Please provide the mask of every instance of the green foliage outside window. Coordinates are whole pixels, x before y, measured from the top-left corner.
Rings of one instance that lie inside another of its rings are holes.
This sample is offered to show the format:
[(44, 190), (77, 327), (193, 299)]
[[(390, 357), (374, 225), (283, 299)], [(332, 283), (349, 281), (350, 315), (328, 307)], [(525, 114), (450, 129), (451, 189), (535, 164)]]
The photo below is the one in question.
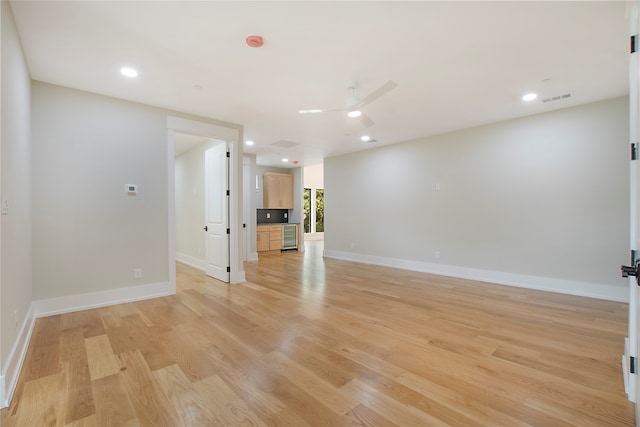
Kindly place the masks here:
[(315, 232), (324, 232), (324, 189), (316, 189), (316, 227)]
[(311, 219), (311, 205), (310, 201), (311, 195), (311, 189), (305, 187), (304, 192), (303, 202), (304, 208), (304, 233), (311, 233), (310, 223)]

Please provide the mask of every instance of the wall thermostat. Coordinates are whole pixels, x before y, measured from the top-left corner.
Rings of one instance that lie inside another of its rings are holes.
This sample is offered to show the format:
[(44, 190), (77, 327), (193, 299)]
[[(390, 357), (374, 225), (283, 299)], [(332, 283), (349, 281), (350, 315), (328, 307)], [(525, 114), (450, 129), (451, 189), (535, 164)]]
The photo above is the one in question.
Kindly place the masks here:
[(137, 185), (135, 184), (126, 184), (125, 187), (125, 193), (130, 194), (128, 195), (133, 195), (137, 194)]

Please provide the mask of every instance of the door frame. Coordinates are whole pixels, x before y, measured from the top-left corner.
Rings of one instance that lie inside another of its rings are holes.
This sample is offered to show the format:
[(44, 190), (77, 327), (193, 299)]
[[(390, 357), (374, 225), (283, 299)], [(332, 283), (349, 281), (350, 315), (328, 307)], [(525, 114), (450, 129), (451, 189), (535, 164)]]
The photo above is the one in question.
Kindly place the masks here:
[[(638, 367), (637, 361), (640, 350), (640, 327), (639, 323), (640, 299), (640, 294), (635, 277), (629, 277), (629, 307), (628, 324), (629, 329), (622, 362), (626, 390), (629, 400), (635, 402), (636, 424), (640, 426), (640, 400), (638, 396), (640, 389), (640, 380), (636, 371)], [(640, 55), (637, 48), (638, 42), (637, 40), (630, 53), (629, 72), (629, 136), (631, 143), (638, 143), (640, 139)], [(630, 232), (631, 266), (635, 263), (640, 245), (640, 168), (637, 161), (632, 158), (630, 162)], [(640, 1), (636, 0), (627, 4), (627, 15), (629, 19), (629, 33), (631, 38), (637, 38), (640, 25)]]
[(229, 244), (230, 284), (246, 282), (242, 259), (242, 171), (242, 126), (221, 125), (193, 120), (167, 115), (167, 191), (168, 213), (167, 217), (168, 243), (168, 271), (169, 281), (172, 292), (176, 293), (176, 258), (175, 253), (176, 241), (175, 218), (175, 168), (174, 149), (176, 132), (196, 135), (227, 142), (230, 154), (229, 171), (229, 221), (230, 235)]

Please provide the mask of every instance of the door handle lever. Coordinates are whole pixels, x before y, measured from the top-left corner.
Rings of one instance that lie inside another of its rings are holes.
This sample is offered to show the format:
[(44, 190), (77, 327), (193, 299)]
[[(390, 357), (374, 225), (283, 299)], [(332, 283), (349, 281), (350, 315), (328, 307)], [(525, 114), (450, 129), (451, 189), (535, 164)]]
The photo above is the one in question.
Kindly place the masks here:
[(208, 231), (208, 226), (206, 226), (202, 229), (205, 231)]
[(633, 266), (621, 265), (621, 269), (622, 277), (627, 277), (631, 276), (636, 277), (636, 282), (640, 287), (640, 260), (636, 260)]

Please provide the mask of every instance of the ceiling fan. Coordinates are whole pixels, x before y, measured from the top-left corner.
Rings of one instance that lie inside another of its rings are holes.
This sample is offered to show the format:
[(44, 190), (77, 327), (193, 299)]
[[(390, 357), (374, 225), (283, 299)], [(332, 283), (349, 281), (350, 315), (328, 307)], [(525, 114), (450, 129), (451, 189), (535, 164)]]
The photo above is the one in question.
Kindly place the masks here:
[(366, 127), (372, 126), (374, 123), (368, 116), (361, 111), (361, 108), (377, 99), (391, 90), (398, 86), (398, 84), (390, 80), (381, 86), (362, 99), (355, 96), (355, 90), (358, 84), (354, 81), (347, 82), (346, 87), (350, 91), (350, 95), (347, 99), (344, 107), (328, 109), (311, 109), (299, 110), (299, 114), (305, 114), (320, 113), (340, 111), (348, 111), (348, 117), (358, 117)]

